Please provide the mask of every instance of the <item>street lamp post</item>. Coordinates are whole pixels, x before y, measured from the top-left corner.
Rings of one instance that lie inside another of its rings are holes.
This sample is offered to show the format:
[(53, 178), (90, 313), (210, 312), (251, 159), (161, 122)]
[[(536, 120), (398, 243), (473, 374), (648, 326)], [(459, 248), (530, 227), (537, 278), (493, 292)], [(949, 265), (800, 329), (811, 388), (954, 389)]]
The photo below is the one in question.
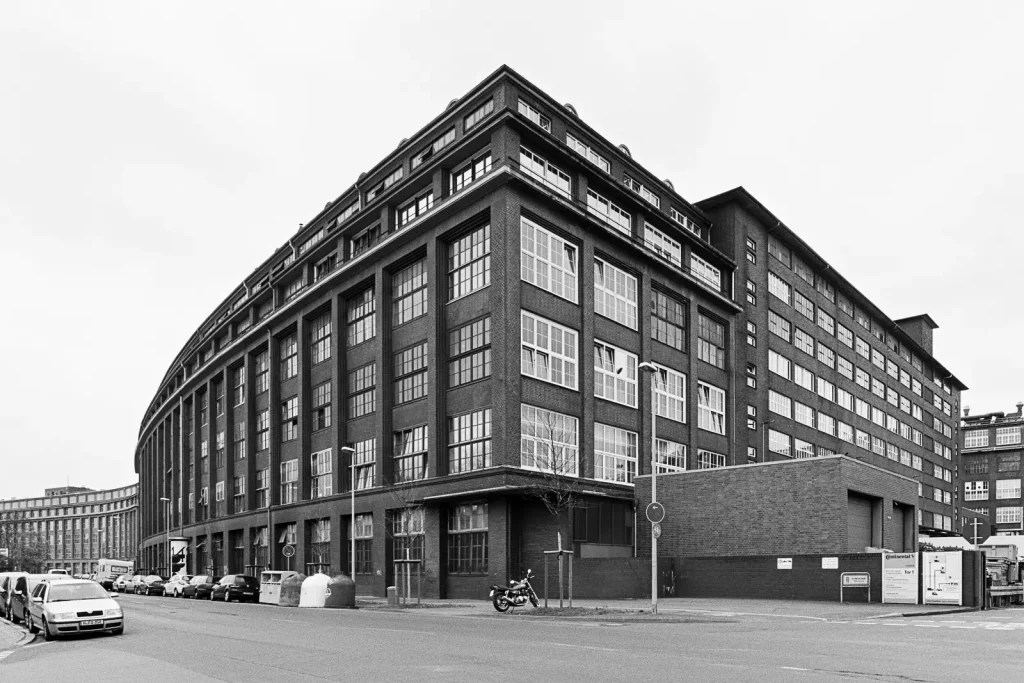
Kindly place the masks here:
[(355, 523), (354, 519), (355, 515), (355, 448), (348, 446), (340, 447), (340, 451), (349, 453), (350, 463), (350, 534), (351, 554), (350, 577), (355, 584), (355, 567), (356, 557), (355, 534)]
[[(658, 367), (649, 361), (638, 364), (638, 370), (651, 373), (652, 378), (651, 389), (651, 414), (652, 418), (651, 429), (651, 504), (657, 503), (656, 425), (657, 409), (656, 387), (660, 380), (660, 371)], [(651, 575), (651, 597), (652, 613), (656, 615), (658, 607), (658, 567), (657, 544), (658, 536), (656, 532), (657, 526), (652, 522), (651, 529), (651, 550), (652, 554)]]
[(160, 501), (164, 502), (166, 511), (165, 520), (166, 520), (165, 531), (166, 538), (165, 543), (165, 555), (164, 557), (167, 564), (166, 571), (167, 576), (170, 576), (170, 540), (169, 542), (170, 523), (171, 499), (166, 497), (161, 497)]

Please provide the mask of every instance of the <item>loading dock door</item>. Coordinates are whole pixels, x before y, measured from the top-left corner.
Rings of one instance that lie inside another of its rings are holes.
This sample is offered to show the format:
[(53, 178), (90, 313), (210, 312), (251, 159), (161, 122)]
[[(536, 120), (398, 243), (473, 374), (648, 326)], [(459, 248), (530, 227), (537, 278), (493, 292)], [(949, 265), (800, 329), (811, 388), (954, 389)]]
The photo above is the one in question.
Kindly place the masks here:
[(850, 492), (848, 496), (848, 542), (847, 551), (853, 553), (863, 553), (866, 547), (872, 546), (872, 499)]
[(893, 505), (892, 520), (890, 526), (890, 533), (891, 539), (883, 545), (898, 553), (906, 550), (904, 546), (905, 540), (905, 519), (906, 509), (903, 507), (895, 504)]

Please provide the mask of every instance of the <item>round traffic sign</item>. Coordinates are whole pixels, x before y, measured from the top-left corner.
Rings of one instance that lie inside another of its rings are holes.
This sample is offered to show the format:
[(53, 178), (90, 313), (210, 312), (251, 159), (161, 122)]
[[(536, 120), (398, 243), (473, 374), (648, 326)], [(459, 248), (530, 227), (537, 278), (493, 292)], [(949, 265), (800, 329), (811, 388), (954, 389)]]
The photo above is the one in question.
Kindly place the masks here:
[(662, 531), (660, 523), (654, 523), (652, 526), (652, 535), (654, 539), (659, 539), (661, 535)]
[(664, 520), (665, 516), (665, 508), (660, 502), (651, 502), (646, 509), (646, 515), (649, 521), (656, 524)]
[(293, 545), (287, 544), (282, 548), (282, 555), (287, 558), (293, 557), (295, 553), (295, 549)]

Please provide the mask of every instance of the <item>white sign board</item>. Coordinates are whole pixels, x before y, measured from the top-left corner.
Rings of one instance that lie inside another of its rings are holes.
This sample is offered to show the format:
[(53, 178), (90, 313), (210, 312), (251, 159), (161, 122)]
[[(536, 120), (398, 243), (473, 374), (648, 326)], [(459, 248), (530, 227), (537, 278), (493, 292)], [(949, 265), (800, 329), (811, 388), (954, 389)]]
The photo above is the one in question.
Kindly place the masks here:
[(838, 569), (838, 557), (821, 557), (821, 569)]
[(963, 563), (962, 551), (951, 552), (923, 552), (922, 569), (924, 604), (957, 605), (962, 605), (963, 598), (962, 593), (963, 582), (962, 577), (962, 567)]
[(792, 558), (777, 558), (777, 569), (783, 570), (781, 569), (792, 570)]
[(882, 603), (911, 604), (918, 604), (918, 588), (919, 582), (918, 557), (916, 553), (882, 553)]

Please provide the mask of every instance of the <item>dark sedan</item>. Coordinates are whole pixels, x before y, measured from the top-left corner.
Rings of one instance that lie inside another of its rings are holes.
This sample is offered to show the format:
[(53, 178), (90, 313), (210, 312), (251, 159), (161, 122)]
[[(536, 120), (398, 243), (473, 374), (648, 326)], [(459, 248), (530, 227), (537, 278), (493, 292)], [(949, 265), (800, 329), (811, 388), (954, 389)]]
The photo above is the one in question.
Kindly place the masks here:
[(163, 595), (164, 589), (165, 579), (157, 575), (148, 575), (143, 578), (141, 582), (135, 584), (134, 589), (135, 593), (139, 595)]
[(222, 600), (229, 602), (233, 599), (240, 601), (259, 602), (260, 587), (258, 580), (251, 576), (238, 574), (234, 575), (226, 575), (213, 587), (210, 600)]
[(194, 593), (192, 597), (196, 599), (211, 599), (212, 595), (213, 589), (221, 579), (221, 576), (207, 576), (205, 582), (195, 584)]

